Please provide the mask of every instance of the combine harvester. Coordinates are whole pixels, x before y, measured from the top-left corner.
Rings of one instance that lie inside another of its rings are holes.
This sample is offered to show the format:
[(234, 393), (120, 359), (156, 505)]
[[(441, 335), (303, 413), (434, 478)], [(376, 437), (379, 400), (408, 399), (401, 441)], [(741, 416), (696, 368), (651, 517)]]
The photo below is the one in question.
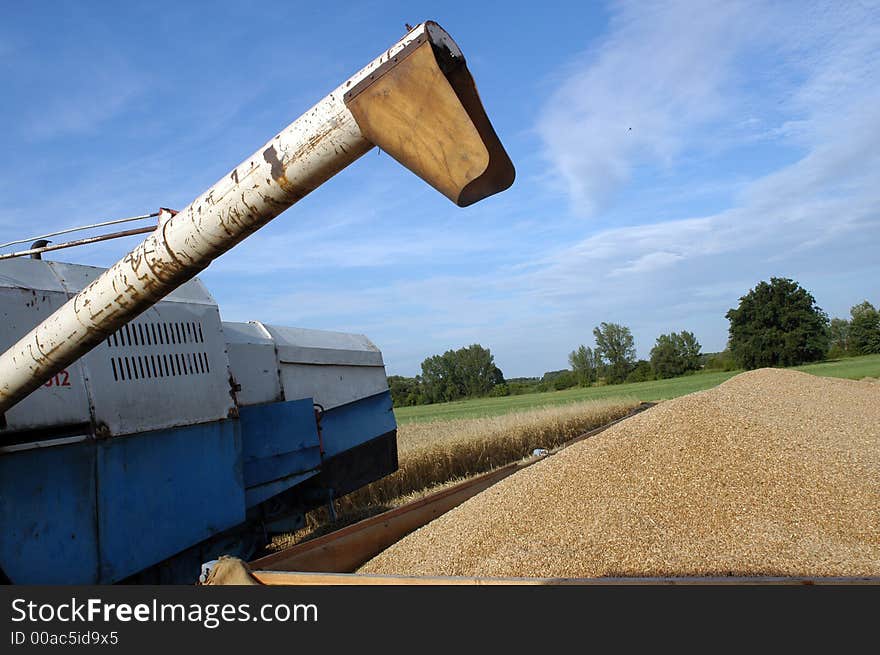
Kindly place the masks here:
[(14, 583), (194, 582), (202, 563), (225, 553), (248, 559), (274, 534), (301, 526), (304, 512), (392, 472), (397, 467), (396, 428), (381, 353), (365, 336), (222, 321), (215, 300), (195, 276), (213, 261), (376, 145), (460, 206), (467, 206), (511, 186), (515, 171), (483, 109), (461, 51), (442, 27), (428, 21), (409, 31), (406, 36), (277, 135), (179, 213), (161, 211), (149, 237), (108, 270), (39, 260), (39, 253), (97, 239), (56, 246), (36, 242), (30, 250), (0, 256), (0, 454), (0, 577)]

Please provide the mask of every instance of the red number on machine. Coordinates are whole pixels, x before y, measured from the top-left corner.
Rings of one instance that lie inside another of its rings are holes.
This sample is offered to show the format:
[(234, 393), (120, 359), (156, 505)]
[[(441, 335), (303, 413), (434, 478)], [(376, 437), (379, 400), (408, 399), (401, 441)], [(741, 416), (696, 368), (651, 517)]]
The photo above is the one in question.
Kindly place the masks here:
[(46, 387), (70, 387), (69, 372), (65, 369), (64, 369), (48, 380), (43, 386)]

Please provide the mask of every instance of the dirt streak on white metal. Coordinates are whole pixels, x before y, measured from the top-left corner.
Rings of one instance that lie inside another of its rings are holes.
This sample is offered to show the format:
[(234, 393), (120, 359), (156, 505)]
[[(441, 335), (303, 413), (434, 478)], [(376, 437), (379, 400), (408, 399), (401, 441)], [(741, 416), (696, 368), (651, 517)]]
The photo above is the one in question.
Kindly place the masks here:
[(178, 214), (160, 225), (158, 230), (37, 327), (0, 356), (0, 414), (41, 385), (49, 377), (91, 349), (106, 336), (207, 267), (215, 259), (368, 151), (373, 145), (362, 136), (356, 121), (343, 102), (343, 93), (428, 30), (434, 39), (452, 42), (436, 25), (420, 25), (278, 134)]

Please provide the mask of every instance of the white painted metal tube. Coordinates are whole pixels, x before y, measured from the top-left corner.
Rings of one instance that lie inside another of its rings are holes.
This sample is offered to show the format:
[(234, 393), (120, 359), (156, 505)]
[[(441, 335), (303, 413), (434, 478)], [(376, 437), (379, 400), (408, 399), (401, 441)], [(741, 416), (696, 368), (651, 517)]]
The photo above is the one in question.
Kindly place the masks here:
[(305, 113), (180, 212), (164, 222), (138, 246), (0, 356), (0, 415), (41, 385), (44, 381), (85, 354), (111, 333), (206, 268), (214, 260), (372, 148), (373, 144), (365, 139), (343, 99), (345, 91), (370, 75), (373, 71), (429, 30), (431, 38), (452, 40), (434, 24), (421, 24), (381, 55)]

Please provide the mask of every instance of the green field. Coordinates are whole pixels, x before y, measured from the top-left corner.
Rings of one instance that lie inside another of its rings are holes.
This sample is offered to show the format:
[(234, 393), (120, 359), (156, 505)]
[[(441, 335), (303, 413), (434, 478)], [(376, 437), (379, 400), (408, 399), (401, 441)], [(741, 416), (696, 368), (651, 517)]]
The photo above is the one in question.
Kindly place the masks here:
[[(528, 394), (497, 398), (485, 398), (430, 405), (396, 408), (395, 413), (398, 422), (402, 423), (484, 417), (542, 406), (608, 398), (628, 396), (644, 401), (668, 399), (715, 386), (742, 371), (723, 372), (711, 371), (671, 379), (618, 385), (571, 389), (562, 391)], [(865, 377), (880, 377), (880, 355), (870, 355), (794, 367), (798, 370), (822, 376), (858, 379)]]

